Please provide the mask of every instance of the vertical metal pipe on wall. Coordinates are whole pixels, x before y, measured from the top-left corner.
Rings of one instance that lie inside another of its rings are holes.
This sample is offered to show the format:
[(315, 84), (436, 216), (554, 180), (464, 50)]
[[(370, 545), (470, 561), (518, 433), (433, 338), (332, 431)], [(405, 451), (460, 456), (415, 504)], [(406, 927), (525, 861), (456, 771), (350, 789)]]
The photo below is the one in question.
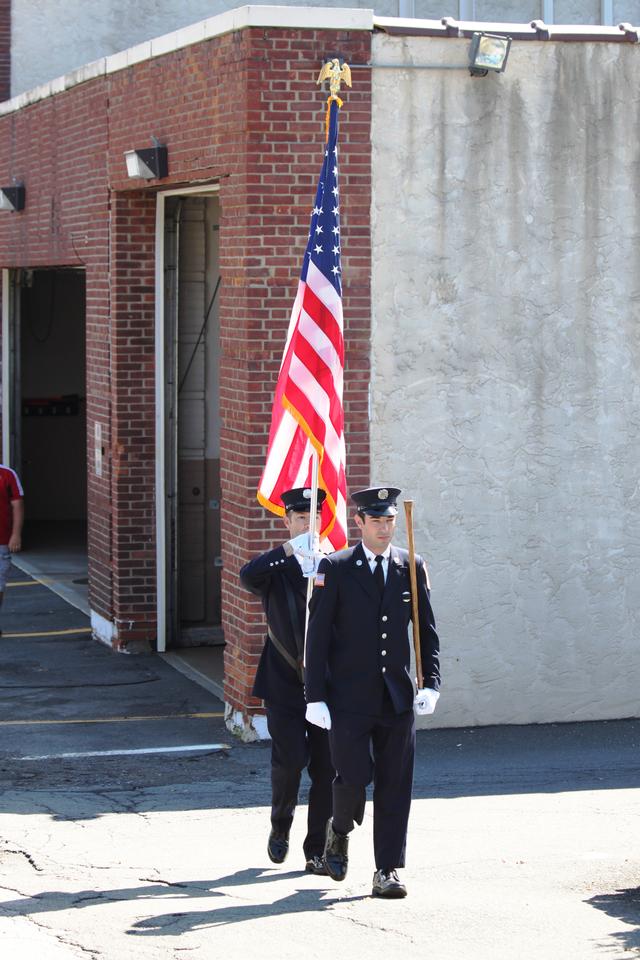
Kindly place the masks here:
[(475, 0), (459, 0), (459, 20), (467, 21), (476, 19), (475, 8)]
[(398, 16), (402, 18), (411, 18), (415, 17), (415, 0), (398, 0)]

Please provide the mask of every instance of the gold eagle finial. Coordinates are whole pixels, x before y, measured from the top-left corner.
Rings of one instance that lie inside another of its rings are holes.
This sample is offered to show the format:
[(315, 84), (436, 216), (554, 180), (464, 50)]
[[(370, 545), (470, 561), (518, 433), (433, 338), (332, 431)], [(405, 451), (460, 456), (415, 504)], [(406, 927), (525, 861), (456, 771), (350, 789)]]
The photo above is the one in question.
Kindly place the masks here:
[(316, 83), (321, 84), (324, 80), (329, 79), (330, 96), (334, 97), (338, 97), (341, 82), (345, 82), (347, 86), (352, 87), (351, 73), (349, 65), (345, 62), (341, 64), (339, 58), (334, 57), (323, 64)]

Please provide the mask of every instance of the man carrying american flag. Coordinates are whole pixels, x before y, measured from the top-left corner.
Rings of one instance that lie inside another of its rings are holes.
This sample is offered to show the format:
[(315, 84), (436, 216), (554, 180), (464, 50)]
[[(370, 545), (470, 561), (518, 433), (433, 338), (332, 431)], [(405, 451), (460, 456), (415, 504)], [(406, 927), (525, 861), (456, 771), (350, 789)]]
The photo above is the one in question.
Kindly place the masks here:
[(318, 560), (316, 529), (327, 552), (346, 546), (346, 492), (342, 397), (344, 352), (341, 296), (340, 233), (337, 138), (339, 101), (334, 95), (329, 102), (328, 136), (302, 268), (275, 393), (266, 464), (258, 491), (258, 500), (268, 509), (283, 516), (290, 539), (245, 564), (240, 573), (242, 585), (262, 599), (268, 628), (252, 694), (264, 700), (271, 743), (272, 808), (267, 852), (271, 862), (282, 863), (288, 854), (290, 829), (295, 809), (302, 770), (307, 767), (310, 779), (308, 827), (303, 846), (307, 873), (326, 874), (323, 853), (326, 823), (331, 813), (333, 770), (326, 731), (306, 721), (302, 674), (308, 588)]

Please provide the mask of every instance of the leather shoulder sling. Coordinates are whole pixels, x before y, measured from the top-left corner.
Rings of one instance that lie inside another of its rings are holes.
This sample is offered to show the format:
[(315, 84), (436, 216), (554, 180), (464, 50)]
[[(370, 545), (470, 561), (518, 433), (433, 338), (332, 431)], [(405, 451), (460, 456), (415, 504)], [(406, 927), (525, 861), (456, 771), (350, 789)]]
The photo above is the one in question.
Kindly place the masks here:
[(268, 628), (268, 634), (275, 647), (288, 665), (294, 669), (301, 683), (304, 683), (304, 677), (302, 663), (303, 659), (303, 639), (300, 628), (299, 616), (292, 587), (288, 579), (283, 577), (282, 581), (287, 601), (292, 630), (295, 641), (298, 656), (296, 661), (276, 636), (270, 626)]

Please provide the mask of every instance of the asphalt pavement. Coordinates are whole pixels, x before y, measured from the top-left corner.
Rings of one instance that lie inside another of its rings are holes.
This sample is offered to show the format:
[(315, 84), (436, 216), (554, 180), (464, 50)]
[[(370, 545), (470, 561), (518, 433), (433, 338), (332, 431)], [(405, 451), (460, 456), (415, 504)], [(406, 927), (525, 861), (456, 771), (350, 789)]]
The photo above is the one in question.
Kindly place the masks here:
[(87, 616), (23, 573), (15, 570), (1, 612), (0, 666), (0, 956), (28, 960), (105, 960), (255, 956), (266, 960), (328, 957), (450, 960), (580, 960), (640, 957), (640, 720), (557, 725), (420, 731), (405, 881), (410, 892), (406, 900), (385, 902), (370, 897), (373, 870), (371, 802), (363, 825), (352, 834), (349, 872), (343, 884), (303, 873), (306, 779), (292, 831), (290, 855), (278, 868), (265, 856), (269, 821), (269, 744), (242, 744), (225, 729), (222, 702), (153, 654), (116, 654), (91, 637)]

